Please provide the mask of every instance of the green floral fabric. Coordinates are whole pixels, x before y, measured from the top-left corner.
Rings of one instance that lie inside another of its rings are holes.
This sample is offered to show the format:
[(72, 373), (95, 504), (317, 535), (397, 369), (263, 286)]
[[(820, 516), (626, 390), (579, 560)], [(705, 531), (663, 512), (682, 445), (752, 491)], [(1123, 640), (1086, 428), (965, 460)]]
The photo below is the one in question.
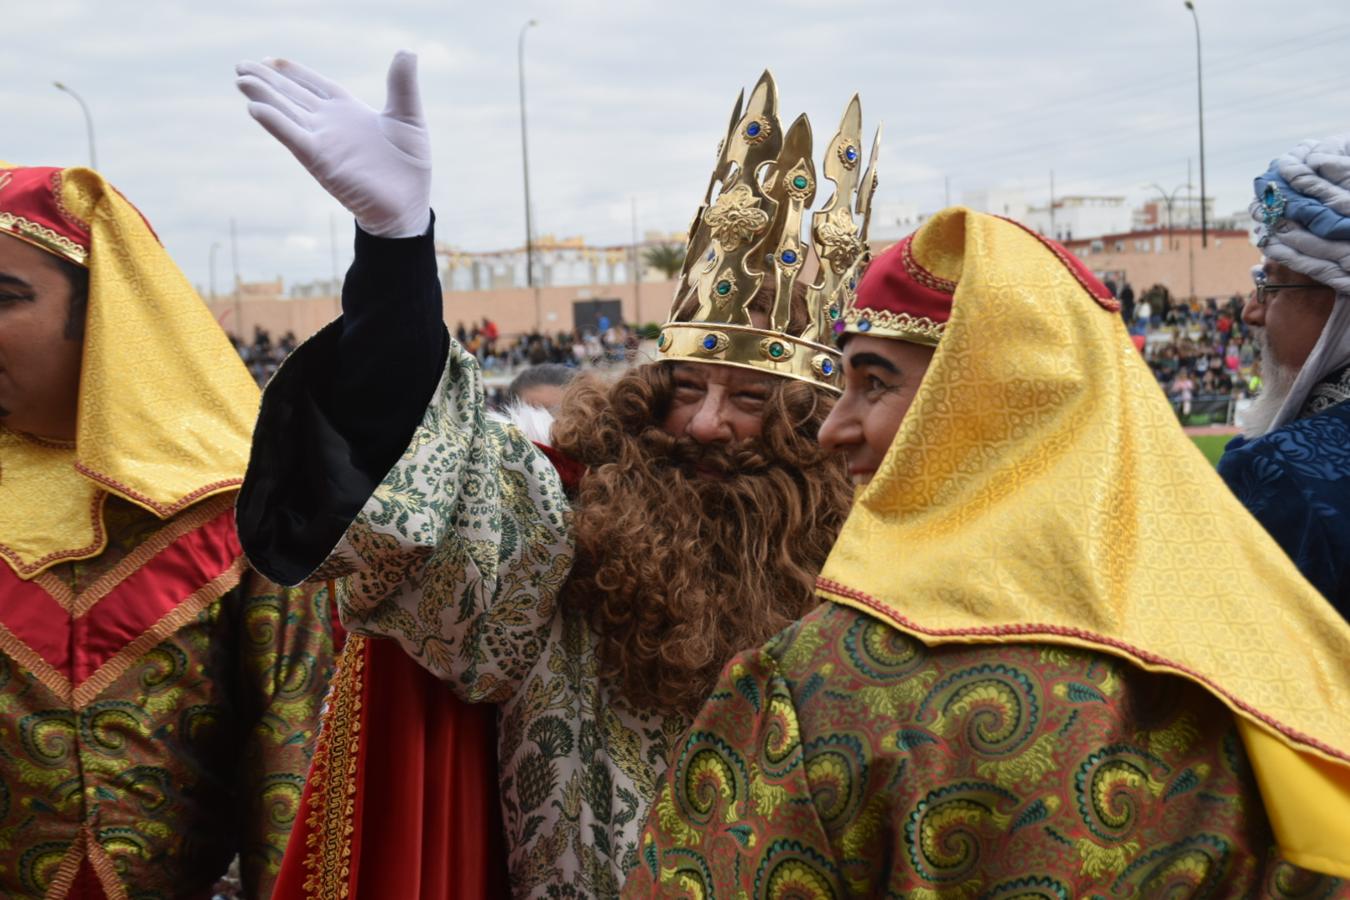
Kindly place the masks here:
[(616, 897), (625, 872), (636, 864), (638, 833), (671, 748), (686, 723), (654, 710), (633, 708), (612, 684), (598, 677), (595, 638), (586, 622), (557, 603), (573, 562), (569, 506), (557, 473), (547, 458), (513, 427), (486, 416), (481, 378), (476, 361), (453, 341), (443, 378), (403, 457), (382, 482), (315, 577), (343, 576), (336, 594), (344, 624), (354, 632), (396, 640), (420, 664), (448, 682), (466, 700), (500, 703), (499, 759), (503, 809), (513, 893), (518, 897)]

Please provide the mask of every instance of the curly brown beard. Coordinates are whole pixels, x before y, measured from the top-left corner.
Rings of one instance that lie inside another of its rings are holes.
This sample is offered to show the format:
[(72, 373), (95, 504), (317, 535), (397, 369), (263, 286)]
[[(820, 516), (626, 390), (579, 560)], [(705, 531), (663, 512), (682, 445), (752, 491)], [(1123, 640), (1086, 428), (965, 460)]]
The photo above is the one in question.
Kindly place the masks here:
[(711, 691), (722, 668), (736, 652), (758, 646), (815, 606), (814, 583), (848, 511), (852, 494), (842, 461), (821, 452), (815, 437), (833, 402), (823, 389), (778, 378), (766, 405), (761, 436), (733, 446), (707, 446), (660, 430), (674, 390), (669, 365), (640, 366), (611, 385), (585, 378), (570, 386), (552, 433), (557, 448), (588, 467), (574, 502), (576, 561), (561, 602), (585, 615), (598, 636), (602, 674), (616, 679), (629, 702), (693, 717)]

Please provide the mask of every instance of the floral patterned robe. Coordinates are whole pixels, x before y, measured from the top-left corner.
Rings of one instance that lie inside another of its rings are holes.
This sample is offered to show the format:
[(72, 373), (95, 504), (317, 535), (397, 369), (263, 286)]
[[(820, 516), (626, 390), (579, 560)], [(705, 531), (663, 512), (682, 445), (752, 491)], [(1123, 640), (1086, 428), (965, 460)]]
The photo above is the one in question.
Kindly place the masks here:
[(476, 361), (453, 341), (441, 380), (403, 458), (391, 469), (313, 578), (341, 577), (336, 596), (344, 625), (353, 633), (390, 638), (468, 701), (500, 703), (499, 754), (502, 801), (513, 893), (518, 897), (616, 897), (625, 872), (637, 863), (637, 837), (669, 753), (686, 722), (654, 710), (633, 708), (612, 683), (598, 677), (595, 638), (586, 621), (557, 602), (573, 560), (568, 501), (551, 462), (512, 426), (486, 417), (481, 377)]
[(1233, 715), (1204, 689), (1174, 676), (1149, 673), (1101, 652), (1047, 644), (947, 644), (931, 648), (877, 618), (827, 602), (765, 646), (735, 658), (677, 751), (645, 827), (639, 864), (624, 887), (624, 897), (973, 898), (1068, 900), (1072, 898), (1347, 897), (1350, 885), (1281, 862)]
[(205, 500), (166, 521), (113, 497), (105, 502), (109, 547), (98, 558), (59, 565), (25, 583), (0, 564), (0, 895), (9, 900), (64, 897), (151, 900), (206, 896), (237, 852), (248, 896), (267, 897), (278, 870), (299, 800), (333, 656), (327, 590), (283, 590), (248, 570), (234, 533), (233, 493)]

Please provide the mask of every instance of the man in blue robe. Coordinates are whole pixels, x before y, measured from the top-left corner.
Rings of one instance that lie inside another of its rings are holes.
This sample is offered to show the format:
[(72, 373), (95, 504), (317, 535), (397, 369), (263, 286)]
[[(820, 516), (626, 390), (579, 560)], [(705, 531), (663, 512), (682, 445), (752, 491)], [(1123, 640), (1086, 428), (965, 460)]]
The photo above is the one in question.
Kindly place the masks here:
[(1259, 220), (1264, 263), (1254, 273), (1256, 289), (1242, 310), (1244, 322), (1256, 329), (1264, 386), (1242, 424), (1243, 435), (1230, 443), (1219, 463), (1219, 473), (1249, 510), (1285, 550), (1299, 569), (1348, 620), (1350, 616), (1350, 213), (1350, 135), (1321, 141), (1307, 141), (1272, 162), (1266, 173), (1256, 179), (1252, 215)]

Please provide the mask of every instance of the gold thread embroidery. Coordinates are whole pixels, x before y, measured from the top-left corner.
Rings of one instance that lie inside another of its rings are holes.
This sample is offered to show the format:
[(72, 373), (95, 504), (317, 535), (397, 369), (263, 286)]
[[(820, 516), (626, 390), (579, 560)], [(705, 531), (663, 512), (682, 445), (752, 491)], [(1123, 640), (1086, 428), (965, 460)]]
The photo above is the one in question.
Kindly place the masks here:
[(102, 551), (106, 545), (107, 537), (102, 515), (102, 506), (107, 495), (104, 491), (97, 491), (91, 503), (91, 515), (95, 533), (92, 541), (84, 547), (58, 551), (49, 554), (36, 560), (30, 564), (25, 563), (21, 555), (8, 545), (0, 543), (0, 554), (21, 578), (28, 578), (57, 563), (88, 558)]
[(72, 225), (88, 233), (92, 231), (88, 222), (83, 218), (75, 214), (69, 207), (63, 195), (64, 181), (62, 171), (56, 171), (51, 178), (51, 187), (54, 203), (63, 217)]
[(21, 668), (29, 672), (45, 687), (64, 701), (69, 702), (73, 692), (69, 679), (49, 663), (36, 651), (4, 625), (0, 623), (0, 651), (15, 660)]
[(75, 687), (73, 694), (75, 710), (81, 710), (117, 680), (138, 658), (163, 641), (221, 596), (238, 585), (247, 566), (246, 560), (241, 556), (234, 561), (228, 569), (189, 596), (138, 637), (120, 649), (92, 675)]
[[(903, 312), (852, 307), (844, 313), (844, 320), (848, 329), (855, 332), (884, 337), (897, 337), (934, 344), (938, 344), (944, 332), (945, 323), (939, 323), (927, 317), (919, 317)], [(858, 322), (865, 319), (870, 322), (870, 328), (864, 331), (857, 328)]]
[(242, 484), (241, 478), (223, 480), (202, 486), (171, 504), (161, 504), (148, 497), (117, 481), (91, 469), (82, 463), (76, 462), (75, 469), (87, 477), (122, 497), (145, 507), (162, 518), (168, 518), (204, 498), (229, 488), (236, 488)]
[(141, 544), (109, 570), (98, 577), (94, 583), (74, 597), (74, 603), (68, 608), (74, 617), (80, 617), (87, 613), (122, 582), (148, 563), (150, 559), (169, 547), (174, 542), (214, 520), (229, 508), (233, 498), (224, 494), (210, 499), (170, 522)]
[(0, 212), (0, 231), (5, 231), (16, 237), (47, 251), (63, 257), (82, 266), (87, 265), (87, 250), (69, 238), (49, 228), (8, 212)]
[(913, 241), (911, 239), (904, 242), (901, 250), (902, 262), (908, 274), (922, 285), (946, 294), (954, 294), (958, 283), (937, 276), (921, 266), (913, 256), (912, 247)]
[(307, 900), (341, 900), (350, 896), (351, 844), (355, 828), (354, 815), (359, 753), (366, 640), (358, 635), (349, 635), (339, 658), (309, 776), (312, 787), (310, 812), (305, 821), (307, 851), (303, 863), (307, 874), (303, 887)]

